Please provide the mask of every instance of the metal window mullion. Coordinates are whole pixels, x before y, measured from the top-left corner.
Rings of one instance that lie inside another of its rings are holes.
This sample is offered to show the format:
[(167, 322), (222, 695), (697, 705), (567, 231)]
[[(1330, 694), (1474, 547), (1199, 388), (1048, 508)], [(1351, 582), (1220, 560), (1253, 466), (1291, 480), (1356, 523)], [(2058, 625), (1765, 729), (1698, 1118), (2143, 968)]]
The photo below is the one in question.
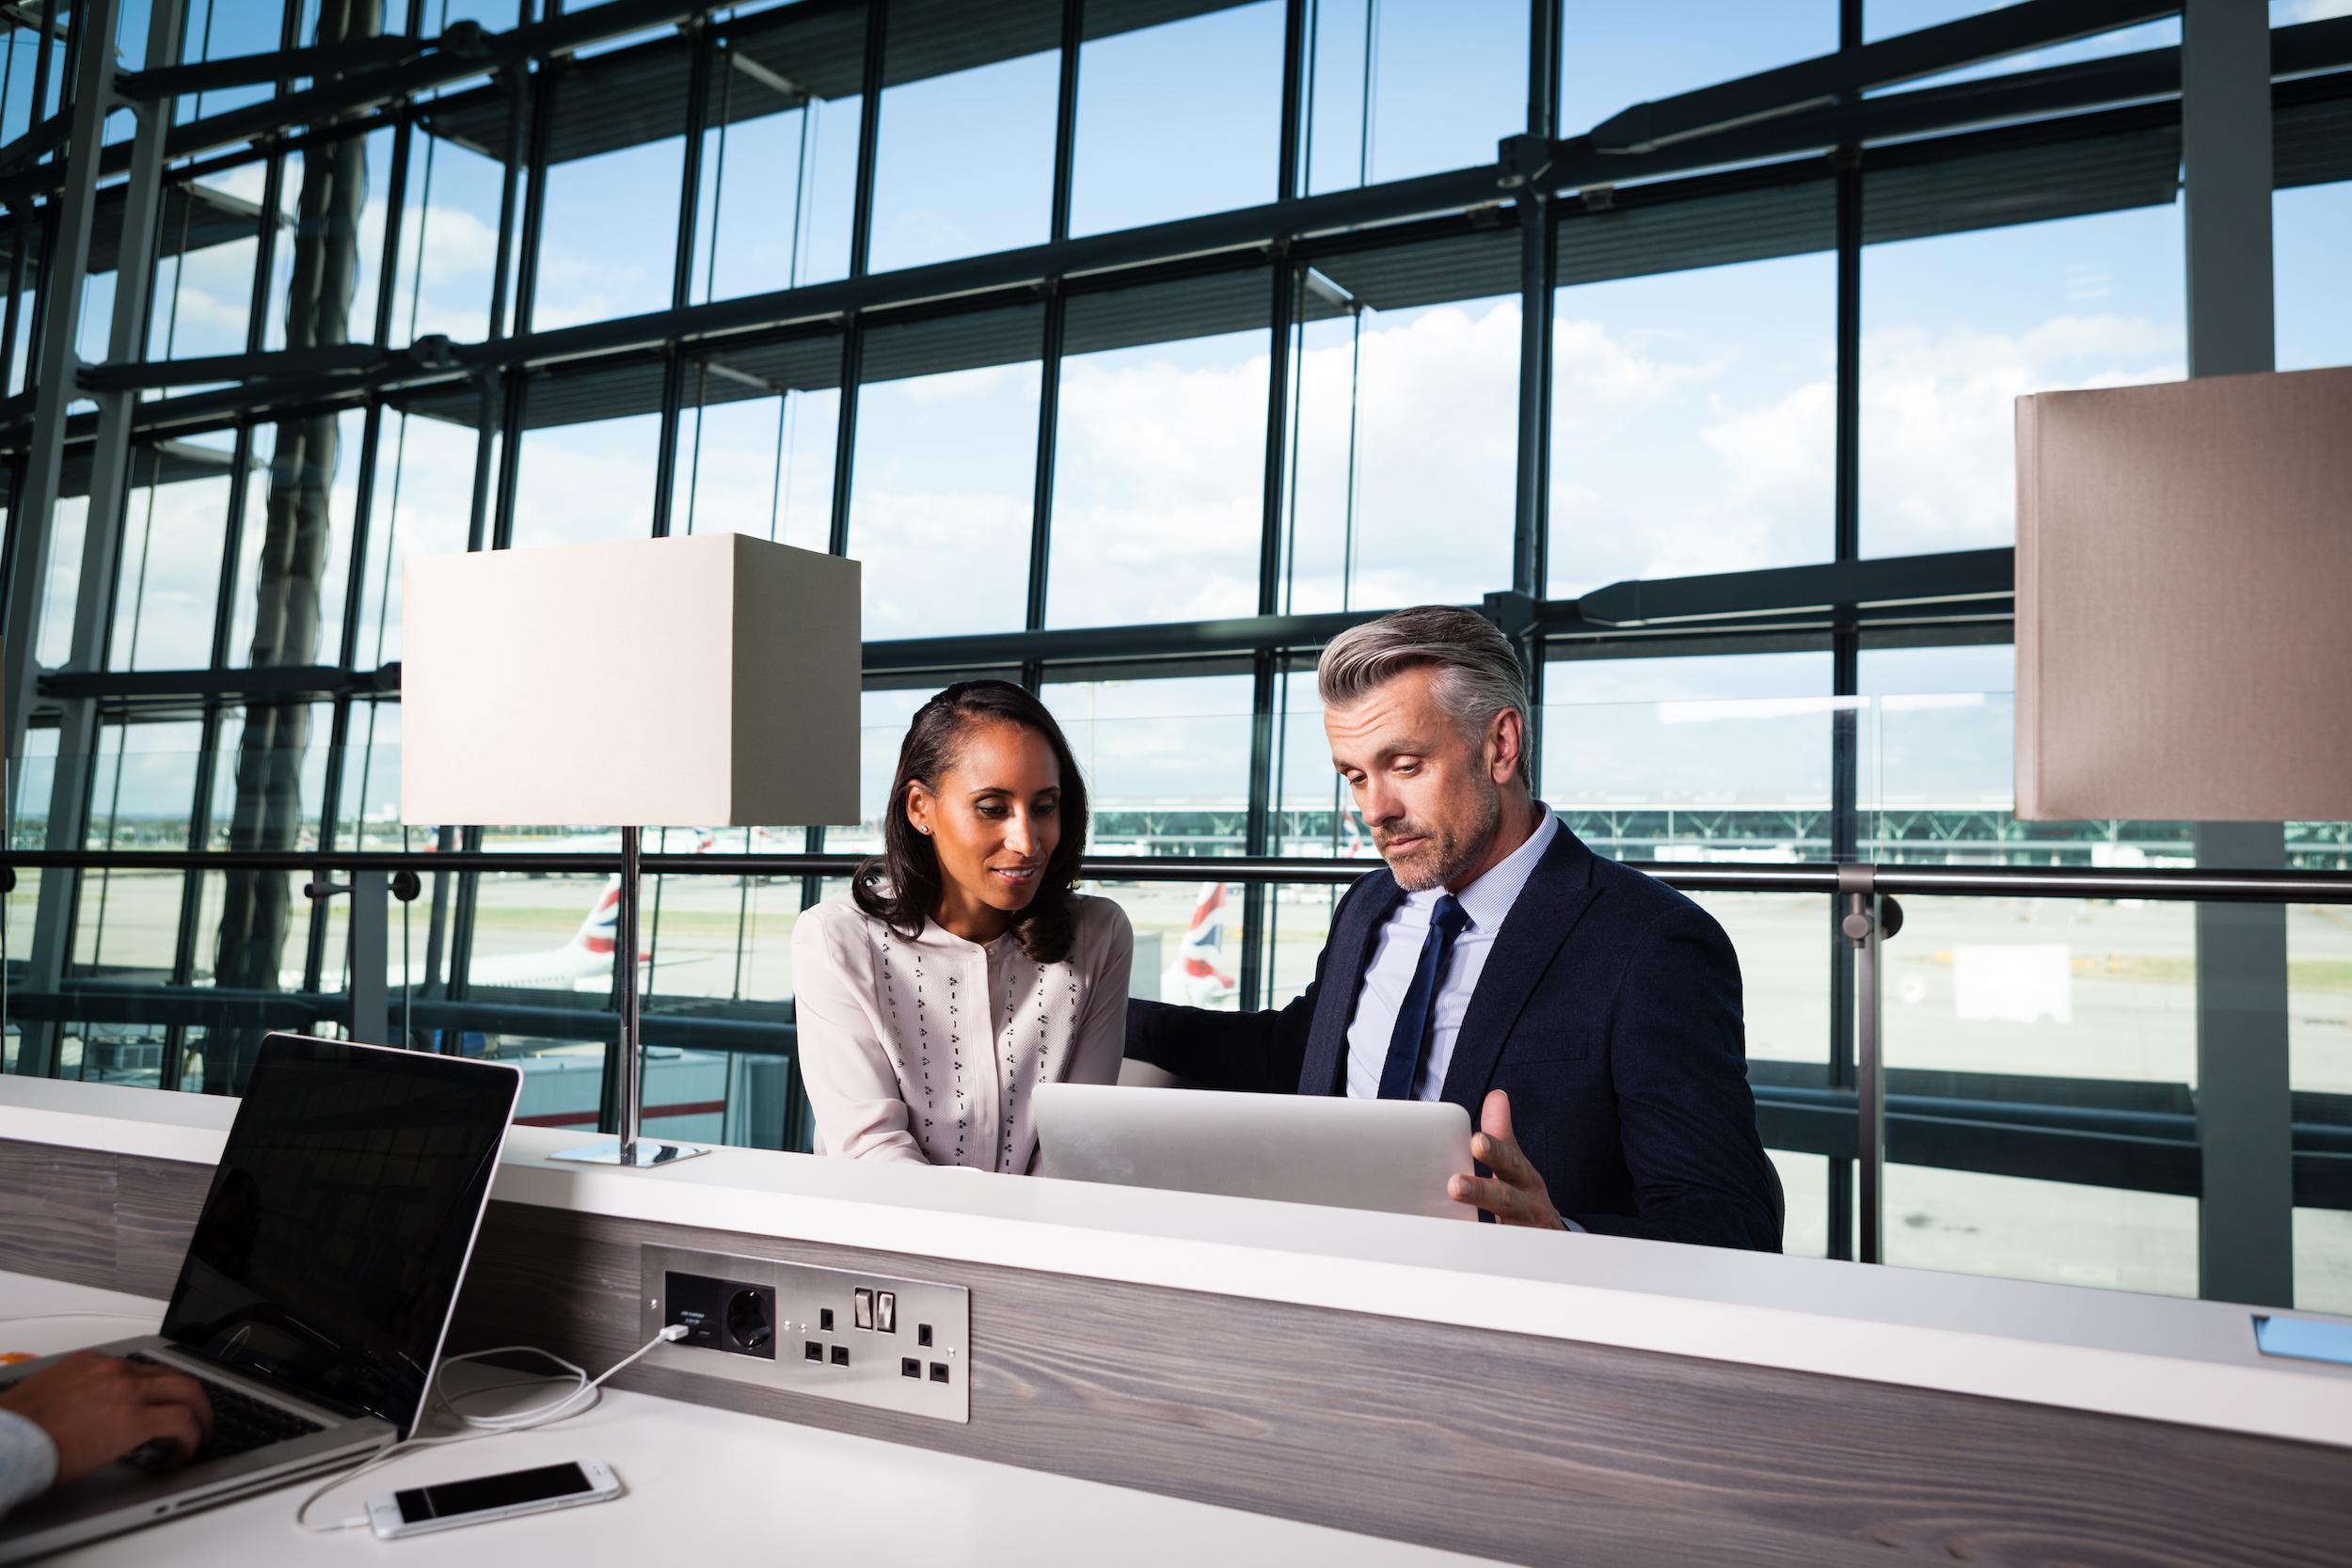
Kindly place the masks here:
[[(1842, 562), (1859, 560), (1860, 346), (1863, 188), (1859, 147), (1835, 150), (1836, 249), (1833, 560)], [(1883, 1175), (1870, 1157), (1884, 1142), (1866, 1123), (1871, 1111), (1857, 1095), (1855, 1158), (1830, 1157), (1828, 1164), (1827, 1256), (1878, 1261), (1870, 1245), (1883, 1232), (1857, 1212), (1855, 1182), (1859, 1174), (1864, 1211), (1879, 1199)], [(1828, 1082), (1835, 1087), (1856, 1087), (1862, 1075), (1857, 1057), (1858, 958), (1862, 954), (1843, 931), (1844, 899), (1833, 898), (1828, 911), (1831, 991)], [(1831, 837), (1832, 860), (1844, 864), (1858, 859), (1861, 739), (1858, 711), (1850, 705), (1832, 710)], [(1859, 629), (1843, 620), (1831, 632), (1833, 696), (1849, 698), (1858, 692)], [(1862, 40), (1862, 0), (1841, 0), (1840, 47), (1856, 47)]]
[[(1068, 301), (1057, 279), (1049, 281), (1043, 304), (1039, 417), (1025, 626), (1039, 631), (1046, 626), (1062, 362)], [(1048, 241), (1058, 245), (1069, 238), (1073, 197), (1080, 59), (1083, 46), (1083, 0), (1063, 0), (1059, 45), (1056, 137)], [(1021, 682), (1032, 691), (1042, 686), (1043, 666), (1032, 659), (1022, 666)]]
[[(1295, 316), (1301, 284), (1297, 265), (1282, 251), (1270, 269), (1273, 289), (1270, 304), (1271, 352), (1269, 363), (1262, 514), (1259, 613), (1268, 614), (1279, 597), (1283, 515), (1287, 496), (1286, 474)], [(1272, 831), (1274, 758), (1279, 737), (1274, 734), (1274, 712), (1281, 662), (1276, 650), (1260, 649), (1251, 654), (1251, 732), (1244, 850), (1251, 857), (1266, 855)], [(1263, 1006), (1270, 968), (1263, 951), (1268, 910), (1265, 887), (1253, 882), (1244, 886), (1240, 1005), (1245, 1008)]]
[[(485, 343), (497, 343), (510, 337), (508, 297), (512, 288), (524, 164), (529, 147), (529, 110), (536, 92), (528, 62), (516, 62), (501, 71), (508, 92), (506, 130), (501, 165), (501, 201)], [(472, 552), (488, 546), (492, 531), (491, 510), (494, 483), (493, 460), (505, 406), (505, 383), (515, 372), (501, 360), (482, 374), (477, 401), (477, 441), (469, 524), (468, 549)]]
[[(887, 0), (867, 0), (862, 61), (861, 115), (852, 198), (850, 276), (854, 278), (867, 274), (887, 36)], [(859, 400), (863, 371), (865, 326), (862, 315), (853, 309), (844, 315), (836, 414), (835, 452), (827, 546), (831, 554), (848, 555)], [(822, 898), (822, 877), (812, 874), (802, 879), (802, 908), (811, 908)], [(803, 839), (809, 853), (821, 852), (826, 836), (823, 826), (809, 826)]]
[[(563, 92), (562, 76), (549, 71), (553, 61), (543, 60), (531, 94), (529, 144), (526, 168), (528, 182), (522, 200), (514, 277), (514, 326), (516, 334), (528, 334), (533, 315), (545, 226), (547, 174), (553, 123)], [(491, 529), (492, 548), (506, 548), (512, 546), (531, 380), (528, 375), (507, 375), (500, 425), (505, 436), (500, 453), (497, 498)]]
[[(670, 308), (681, 312), (690, 306), (702, 190), (702, 148), (707, 127), (710, 71), (716, 39), (706, 19), (698, 18), (689, 24), (691, 56), (678, 211), (675, 239)], [(653, 537), (666, 537), (671, 531), (684, 397), (685, 362), (676, 340), (666, 343), (660, 410), (651, 529)]]
[[(110, 41), (117, 18), (113, 0), (91, 0), (73, 10), (69, 53), (75, 79), (61, 217), (63, 262), (48, 271), (45, 292), (67, 291), (45, 316), (28, 483), (10, 510), (21, 514), (19, 576), (10, 585), (7, 667), (9, 755), (22, 755), (24, 719), (35, 694), (40, 609), (63, 462), (67, 410), (78, 392), (75, 347), (97, 198), (96, 174), (104, 120), (116, 102), (111, 48), (74, 49), (90, 27)], [(129, 407), (136, 393), (121, 390), (98, 394), (99, 413), (68, 670), (94, 670), (103, 662), (119, 573), (119, 536), (128, 480)], [(159, 195), (164, 109), (141, 108), (119, 244), (109, 355), (135, 358), (143, 343)], [(65, 702), (45, 834), (50, 847), (80, 848), (86, 838), (98, 718), (94, 700)], [(70, 962), (80, 875), (69, 870), (42, 876), (26, 978), (33, 990), (56, 990)], [(30, 1022), (20, 1034), (20, 1070), (45, 1074), (56, 1069), (57, 1020)], [(156, 0), (150, 16), (147, 57), (167, 64), (177, 51), (179, 0)]]

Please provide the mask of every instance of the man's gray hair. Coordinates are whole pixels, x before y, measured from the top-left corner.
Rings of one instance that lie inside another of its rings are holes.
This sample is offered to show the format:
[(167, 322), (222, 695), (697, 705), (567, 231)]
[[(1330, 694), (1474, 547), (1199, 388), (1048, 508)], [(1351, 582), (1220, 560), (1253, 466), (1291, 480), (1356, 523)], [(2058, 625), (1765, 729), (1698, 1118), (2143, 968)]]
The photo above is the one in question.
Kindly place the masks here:
[[(1317, 690), (1326, 708), (1351, 706), (1394, 677), (1418, 667), (1437, 670), (1431, 694), (1474, 744), (1497, 714), (1507, 708), (1519, 714), (1523, 747), (1532, 734), (1525, 677), (1512, 644), (1493, 624), (1476, 611), (1448, 605), (1406, 609), (1348, 629), (1327, 644), (1317, 665)], [(1527, 777), (1524, 752), (1518, 776)]]

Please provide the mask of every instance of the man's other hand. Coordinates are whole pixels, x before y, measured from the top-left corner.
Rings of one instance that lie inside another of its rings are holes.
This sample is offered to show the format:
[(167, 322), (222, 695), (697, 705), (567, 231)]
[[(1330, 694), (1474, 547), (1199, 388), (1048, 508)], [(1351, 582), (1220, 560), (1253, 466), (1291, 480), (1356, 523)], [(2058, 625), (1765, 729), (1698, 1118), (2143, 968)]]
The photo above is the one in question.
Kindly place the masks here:
[(71, 1482), (151, 1439), (167, 1441), (182, 1461), (191, 1456), (211, 1430), (214, 1415), (201, 1386), (192, 1378), (166, 1368), (82, 1351), (20, 1382), (0, 1395), (0, 1408), (30, 1420), (49, 1435), (58, 1450), (55, 1485)]
[(1494, 1089), (1483, 1101), (1480, 1130), (1470, 1140), (1472, 1158), (1494, 1173), (1488, 1178), (1455, 1176), (1449, 1178), (1448, 1196), (1492, 1213), (1501, 1224), (1563, 1229), (1563, 1219), (1550, 1201), (1545, 1181), (1525, 1156), (1513, 1136), (1508, 1094)]

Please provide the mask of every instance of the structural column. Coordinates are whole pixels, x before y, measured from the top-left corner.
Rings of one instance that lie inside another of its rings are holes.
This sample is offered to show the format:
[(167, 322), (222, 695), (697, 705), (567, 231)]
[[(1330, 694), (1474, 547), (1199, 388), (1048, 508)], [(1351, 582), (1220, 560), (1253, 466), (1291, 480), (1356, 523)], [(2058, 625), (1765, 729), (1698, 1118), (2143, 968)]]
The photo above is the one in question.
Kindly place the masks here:
[[(2197, 1103), (2203, 1175), (2199, 1228), (2201, 1294), (2209, 1298), (2286, 1307), (2293, 1302), (2293, 1179), (2285, 913), (2279, 904), (2204, 904), (2196, 908)], [(2275, 368), (2272, 223), (2273, 157), (2268, 18), (2263, 0), (2191, 0), (2185, 8), (2182, 58), (2188, 357), (2192, 376), (2265, 372)], [(2285, 864), (2283, 831), (2279, 824), (2205, 823), (2194, 830), (2201, 867), (2276, 868)]]

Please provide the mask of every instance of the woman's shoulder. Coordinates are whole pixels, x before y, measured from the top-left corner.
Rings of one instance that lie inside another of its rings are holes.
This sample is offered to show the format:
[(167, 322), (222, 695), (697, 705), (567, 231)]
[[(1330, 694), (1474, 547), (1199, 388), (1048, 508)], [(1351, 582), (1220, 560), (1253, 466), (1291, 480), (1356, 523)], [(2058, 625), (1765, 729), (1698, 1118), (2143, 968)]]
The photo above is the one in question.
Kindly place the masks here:
[(1126, 911), (1116, 900), (1104, 896), (1073, 894), (1069, 900), (1075, 933), (1080, 943), (1099, 946), (1116, 941), (1132, 940), (1132, 927)]
[(793, 939), (796, 948), (820, 945), (837, 955), (844, 955), (864, 945), (868, 940), (872, 918), (855, 905), (851, 895), (844, 891), (802, 911), (794, 927)]

